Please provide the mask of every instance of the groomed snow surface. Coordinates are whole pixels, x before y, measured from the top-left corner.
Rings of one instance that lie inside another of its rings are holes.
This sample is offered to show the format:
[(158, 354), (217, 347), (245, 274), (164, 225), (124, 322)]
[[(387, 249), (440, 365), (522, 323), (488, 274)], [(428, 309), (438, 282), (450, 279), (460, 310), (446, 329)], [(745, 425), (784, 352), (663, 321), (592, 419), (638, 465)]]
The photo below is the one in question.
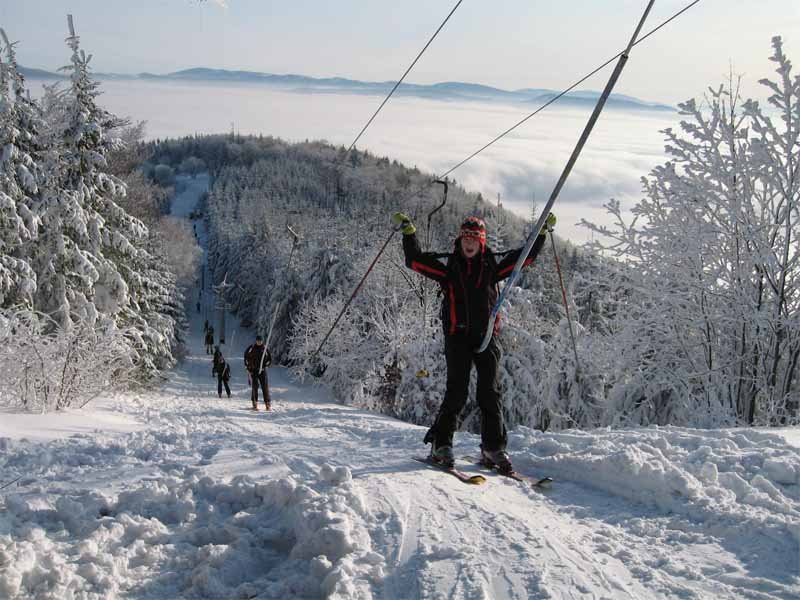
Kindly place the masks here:
[[(274, 411), (252, 412), (241, 357), (253, 334), (234, 326), (223, 349), (233, 369), (233, 397), (218, 399), (209, 357), (201, 344), (202, 315), (192, 310), (190, 355), (159, 391), (103, 399), (77, 411), (39, 416), (0, 413), (0, 508), (0, 599), (357, 598), (406, 599), (657, 598), (800, 598), (800, 454), (797, 431), (657, 429), (552, 433), (518, 429), (511, 434), (509, 448), (518, 470), (533, 475), (550, 475), (557, 481), (550, 491), (538, 492), (518, 482), (489, 473), (486, 486), (470, 486), (410, 458), (425, 453), (422, 428), (334, 403), (323, 391), (293, 382), (281, 368), (269, 369)], [(455, 454), (460, 457), (477, 454), (479, 438), (459, 432)], [(466, 460), (458, 461), (466, 472), (481, 471)]]

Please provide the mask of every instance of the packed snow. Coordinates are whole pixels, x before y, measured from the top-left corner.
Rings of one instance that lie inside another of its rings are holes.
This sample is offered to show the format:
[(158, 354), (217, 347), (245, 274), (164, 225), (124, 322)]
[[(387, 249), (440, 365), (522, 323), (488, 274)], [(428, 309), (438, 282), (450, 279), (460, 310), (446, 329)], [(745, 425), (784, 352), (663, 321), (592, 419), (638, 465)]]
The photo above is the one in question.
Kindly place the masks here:
[[(213, 598), (456, 598), (479, 599), (568, 598), (800, 598), (800, 453), (797, 430), (651, 428), (543, 433), (520, 427), (510, 434), (509, 450), (520, 472), (554, 477), (553, 488), (545, 492), (488, 472), (485, 486), (471, 486), (411, 458), (425, 453), (424, 428), (335, 403), (325, 390), (298, 383), (282, 368), (269, 369), (273, 411), (251, 412), (242, 354), (254, 336), (229, 314), (225, 354), (232, 366), (232, 398), (219, 398), (202, 341), (203, 314), (190, 302), (189, 354), (158, 390), (105, 397), (82, 408), (43, 415), (1, 413), (0, 425), (0, 599)], [(470, 473), (484, 472), (467, 459), (477, 453), (479, 437), (459, 432), (455, 449), (460, 468)], [(174, 214), (187, 216), (205, 182), (200, 177), (175, 201)]]

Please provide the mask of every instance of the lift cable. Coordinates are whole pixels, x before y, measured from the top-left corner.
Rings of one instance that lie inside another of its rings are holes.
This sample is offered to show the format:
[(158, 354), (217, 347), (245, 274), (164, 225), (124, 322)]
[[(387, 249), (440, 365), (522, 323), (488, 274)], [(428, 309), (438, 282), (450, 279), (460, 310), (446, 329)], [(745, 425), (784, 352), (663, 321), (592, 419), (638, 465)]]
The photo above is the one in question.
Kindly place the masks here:
[[(616, 60), (626, 51), (623, 50), (549, 100), (544, 104), (477, 150), (442, 174), (421, 185), (405, 198), (411, 198), (419, 194), (437, 180), (442, 180), (472, 159), (535, 116), (549, 106)], [(690, 3), (644, 35), (635, 42), (634, 47), (642, 42), (702, 0), (695, 0)]]
[[(451, 173), (510, 133), (569, 92), (619, 58), (625, 51), (624, 49), (611, 58), (538, 108), (533, 112), (519, 121), (463, 160), (438, 177), (438, 179), (442, 179), (446, 177)], [(693, 6), (702, 0), (694, 0), (694, 1), (636, 41), (633, 46), (635, 46), (642, 42), (650, 36)]]
[(464, 0), (458, 0), (458, 1), (436, 31), (434, 33), (402, 76), (397, 82), (375, 112), (370, 118), (348, 148), (344, 156), (346, 157), (355, 146), (357, 142), (367, 129), (387, 102), (403, 81), (436, 37), (453, 14)]

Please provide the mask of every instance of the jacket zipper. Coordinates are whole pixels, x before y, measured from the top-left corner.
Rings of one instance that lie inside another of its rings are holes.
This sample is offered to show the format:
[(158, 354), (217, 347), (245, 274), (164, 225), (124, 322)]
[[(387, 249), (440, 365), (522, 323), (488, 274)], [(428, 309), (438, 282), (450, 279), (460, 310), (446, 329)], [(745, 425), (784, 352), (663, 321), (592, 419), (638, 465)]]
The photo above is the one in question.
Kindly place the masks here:
[(465, 313), (465, 317), (466, 325), (465, 334), (468, 334), (470, 329), (470, 314), (469, 307), (470, 307), (466, 284), (465, 283), (463, 273), (459, 269), (459, 280), (461, 284), (464, 296)]

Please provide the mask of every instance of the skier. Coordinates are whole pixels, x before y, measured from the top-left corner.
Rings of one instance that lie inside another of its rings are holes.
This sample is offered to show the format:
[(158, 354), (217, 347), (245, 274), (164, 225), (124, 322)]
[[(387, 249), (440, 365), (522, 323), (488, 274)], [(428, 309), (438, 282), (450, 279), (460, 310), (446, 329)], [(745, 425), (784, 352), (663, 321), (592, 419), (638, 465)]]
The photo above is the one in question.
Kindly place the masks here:
[[(446, 262), (440, 260), (441, 255), (422, 251), (416, 236), (416, 229), (409, 217), (402, 213), (394, 213), (392, 221), (401, 227), (406, 266), (440, 284), (443, 295), (441, 314), (445, 337), (445, 355), (447, 371), (445, 396), (433, 425), (426, 434), (423, 442), (431, 444), (431, 459), (447, 467), (454, 466), (453, 439), (459, 415), (466, 403), (471, 369), (474, 362), (477, 373), (477, 403), (481, 412), (481, 455), (484, 462), (504, 473), (513, 473), (513, 468), (506, 450), (507, 436), (497, 378), (501, 352), (494, 337), (484, 352), (476, 354), (488, 326), (491, 310), (498, 296), (497, 283), (510, 275), (521, 252), (521, 248), (505, 253), (499, 260), (486, 244), (486, 228), (484, 220), (476, 216), (468, 216), (461, 226), (452, 254), (446, 255)], [(537, 238), (523, 266), (531, 265), (546, 240), (544, 231)], [(551, 212), (546, 220), (548, 228), (555, 226), (556, 218)], [(495, 325), (495, 335), (499, 325), (499, 318)]]
[(212, 326), (209, 326), (206, 331), (205, 338), (206, 354), (212, 354), (212, 348), (214, 344), (214, 330)]
[(271, 365), (271, 354), (264, 344), (262, 335), (257, 335), (254, 343), (247, 348), (244, 355), (245, 368), (248, 370), (250, 382), (252, 387), (251, 398), (253, 410), (258, 410), (258, 389), (260, 384), (265, 404), (265, 410), (269, 411), (271, 407), (266, 368)]
[(229, 399), (231, 396), (229, 385), (230, 375), (230, 367), (219, 349), (219, 346), (216, 346), (213, 362), (212, 376), (217, 375), (217, 383), (218, 395), (221, 399), (223, 383), (228, 397)]

